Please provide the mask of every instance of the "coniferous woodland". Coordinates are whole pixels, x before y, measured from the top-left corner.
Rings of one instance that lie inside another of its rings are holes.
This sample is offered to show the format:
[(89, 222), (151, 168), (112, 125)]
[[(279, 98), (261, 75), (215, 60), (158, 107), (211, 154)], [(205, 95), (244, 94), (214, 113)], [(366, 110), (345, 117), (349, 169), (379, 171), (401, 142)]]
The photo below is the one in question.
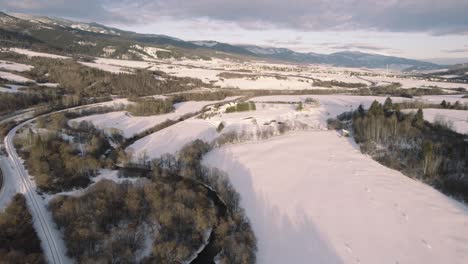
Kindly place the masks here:
[(362, 151), (368, 154), (381, 163), (387, 166), (400, 171), (409, 176), (423, 181), (448, 194), (461, 200), (468, 201), (468, 179), (463, 176), (468, 174), (468, 143), (465, 136), (452, 131), (444, 122), (429, 123), (424, 120), (423, 111), (420, 107), (416, 113), (405, 114), (401, 112), (399, 104), (393, 104), (389, 97), (383, 105), (375, 101), (366, 112), (361, 105), (357, 111), (342, 114), (337, 120), (329, 120), (329, 126), (333, 128), (351, 127), (354, 133), (355, 140), (360, 144)]

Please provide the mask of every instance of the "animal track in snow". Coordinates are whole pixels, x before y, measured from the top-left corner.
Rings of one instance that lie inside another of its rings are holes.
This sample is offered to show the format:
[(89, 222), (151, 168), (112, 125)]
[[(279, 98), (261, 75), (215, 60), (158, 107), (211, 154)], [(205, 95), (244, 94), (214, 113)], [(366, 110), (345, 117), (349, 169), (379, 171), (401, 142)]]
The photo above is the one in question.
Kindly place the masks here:
[(346, 244), (345, 242), (345, 246), (349, 253), (353, 253), (353, 251), (347, 242)]
[(426, 240), (422, 239), (421, 241), (423, 244), (424, 245), (429, 249), (432, 249), (432, 247)]

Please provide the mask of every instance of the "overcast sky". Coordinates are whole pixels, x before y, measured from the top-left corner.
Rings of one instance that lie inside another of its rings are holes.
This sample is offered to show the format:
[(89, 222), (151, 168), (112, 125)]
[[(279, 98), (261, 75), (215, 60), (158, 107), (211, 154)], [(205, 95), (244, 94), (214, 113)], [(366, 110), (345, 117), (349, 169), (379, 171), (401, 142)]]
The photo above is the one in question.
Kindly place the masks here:
[(145, 33), (164, 34), (188, 40), (214, 40), (236, 44), (253, 44), (265, 46), (284, 47), (303, 52), (329, 53), (344, 50), (356, 50), (421, 59), (434, 58), (468, 58), (468, 0), (282, 0), (111, 0), (0, 0), (0, 8), (7, 12), (18, 12), (63, 17), (88, 22), (93, 21), (120, 28)]

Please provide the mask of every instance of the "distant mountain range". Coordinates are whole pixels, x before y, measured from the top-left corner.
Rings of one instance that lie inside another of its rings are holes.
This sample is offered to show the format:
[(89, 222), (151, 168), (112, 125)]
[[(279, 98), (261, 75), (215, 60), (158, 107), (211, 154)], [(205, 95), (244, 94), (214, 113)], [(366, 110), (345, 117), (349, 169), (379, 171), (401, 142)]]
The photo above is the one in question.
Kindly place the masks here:
[[(323, 64), (346, 67), (385, 68), (413, 70), (431, 70), (443, 68), (439, 64), (397, 57), (387, 56), (351, 51), (344, 51), (331, 54), (303, 53), (284, 48), (272, 48), (248, 45), (234, 45), (213, 41), (186, 41), (168, 36), (152, 34), (142, 34), (109, 27), (95, 23), (82, 23), (59, 18), (55, 18), (22, 14), (8, 14), (0, 12), (0, 46), (18, 46), (27, 48), (44, 49), (67, 54), (79, 54), (93, 56), (104, 56), (116, 58), (135, 59), (170, 57), (178, 58), (182, 57), (207, 59), (213, 57), (231, 57), (239, 59), (256, 59), (308, 64)], [(158, 47), (160, 50), (149, 49)]]

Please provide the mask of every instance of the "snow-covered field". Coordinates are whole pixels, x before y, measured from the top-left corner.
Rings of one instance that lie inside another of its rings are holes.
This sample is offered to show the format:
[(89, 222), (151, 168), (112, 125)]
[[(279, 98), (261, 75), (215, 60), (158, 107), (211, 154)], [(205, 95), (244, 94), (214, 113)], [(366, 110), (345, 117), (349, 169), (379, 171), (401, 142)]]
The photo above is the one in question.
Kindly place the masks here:
[(112, 73), (117, 73), (115, 74), (122, 73), (128, 73), (132, 72), (128, 69), (122, 67), (109, 64), (96, 63), (88, 62), (78, 62), (81, 64), (88, 67), (94, 68)]
[(230, 78), (218, 81), (214, 84), (221, 86), (223, 88), (255, 89), (256, 90), (294, 90), (317, 89), (329, 89), (325, 88), (314, 86), (313, 81), (308, 80), (303, 78), (291, 77), (286, 78), (288, 79), (278, 79), (274, 77), (268, 77), (262, 76), (254, 79), (248, 78), (240, 78), (230, 79)]
[(361, 154), (353, 143), (331, 131), (309, 131), (295, 133), (262, 141), (229, 146), (214, 150), (205, 157), (204, 163), (227, 172), (235, 188), (241, 195), (241, 204), (251, 221), (258, 240), (258, 263), (428, 263), (446, 263), (463, 264), (468, 258), (468, 208), (422, 183), (412, 180), (398, 172), (387, 168)]
[(139, 69), (147, 68), (151, 67), (154, 63), (143, 61), (121, 60), (117, 59), (97, 58), (96, 57), (95, 63), (100, 64), (117, 66), (131, 68), (141, 68)]
[(2, 78), (12, 82), (24, 83), (28, 82), (32, 82), (33, 81), (29, 79), (9, 72), (4, 72), (0, 71), (0, 78)]
[(453, 104), (454, 103), (457, 101), (458, 101), (461, 103), (468, 103), (468, 98), (463, 98), (462, 99), (463, 95), (433, 95), (429, 96), (422, 96), (418, 98), (429, 103), (435, 103), (439, 104), (444, 100)]
[[(361, 103), (364, 108), (368, 108), (375, 100), (381, 103), (385, 101), (387, 97), (379, 96), (361, 96), (339, 95), (303, 95), (299, 96), (293, 95), (286, 95), (284, 96), (267, 96), (257, 97), (250, 99), (250, 101), (259, 102), (304, 102), (307, 98), (311, 98), (319, 101), (320, 105), (320, 108), (324, 114), (320, 117), (322, 122), (326, 122), (326, 119), (334, 117), (344, 112), (350, 111), (356, 109)], [(400, 102), (410, 100), (405, 98), (397, 97), (392, 97), (393, 102)]]
[(181, 149), (185, 145), (196, 139), (200, 139), (206, 142), (212, 141), (218, 134), (216, 131), (216, 127), (204, 120), (196, 119), (190, 119), (176, 124), (145, 137), (135, 142), (135, 143), (128, 147), (126, 151), (132, 153), (134, 160), (138, 160), (144, 157), (151, 159), (157, 158), (166, 153), (175, 153)]
[[(152, 116), (133, 116), (125, 111), (112, 112), (110, 113), (93, 115), (75, 119), (68, 121), (71, 123), (75, 122), (88, 121), (92, 123), (97, 127), (105, 130), (115, 128), (121, 131), (124, 137), (129, 138), (136, 134), (144, 131), (168, 120), (176, 120), (184, 115), (197, 112), (207, 105), (216, 103), (216, 101), (203, 101), (195, 102), (192, 101), (188, 102), (184, 102), (175, 104), (175, 111), (171, 113)], [(233, 98), (226, 98), (226, 100), (230, 100)]]
[(0, 69), (11, 71), (13, 71), (22, 72), (31, 70), (34, 67), (30, 65), (29, 65), (12, 62), (0, 60)]
[(71, 57), (69, 57), (58, 55), (47, 53), (35, 52), (30, 50), (17, 48), (10, 48), (9, 50), (16, 53), (25, 55), (29, 57), (43, 57), (55, 59), (67, 59)]
[(412, 78), (408, 77), (408, 78), (399, 77), (375, 76), (367, 76), (363, 78), (379, 83), (377, 85), (387, 85), (390, 83), (400, 83), (402, 86), (402, 88), (419, 88), (435, 86), (437, 87), (451, 89), (463, 87), (462, 88), (468, 89), (468, 83), (463, 84), (461, 83), (439, 82), (435, 81), (431, 81), (422, 79)]
[[(468, 134), (468, 111), (464, 110), (440, 109), (423, 109), (424, 119), (429, 122), (433, 123), (437, 122), (441, 122), (449, 124), (453, 126), (453, 130), (459, 133), (464, 134)], [(417, 110), (408, 110), (405, 112), (413, 112)]]
[[(315, 86), (311, 78), (323, 81), (335, 81), (353, 84), (360, 83), (368, 85), (374, 82), (380, 85), (387, 85), (393, 82), (401, 83), (403, 88), (424, 87), (435, 86), (448, 89), (463, 87), (468, 89), (468, 84), (462, 84), (446, 82), (429, 81), (404, 75), (398, 72), (392, 72), (376, 69), (343, 68), (320, 65), (273, 64), (260, 61), (238, 61), (226, 59), (199, 60), (179, 59), (157, 59), (157, 52), (171, 52), (163, 49), (148, 47), (140, 47), (153, 55), (151, 59), (140, 61), (103, 58), (96, 58), (95, 62), (79, 62), (84, 65), (114, 73), (125, 73), (132, 72), (132, 69), (141, 69), (160, 70), (172, 76), (197, 78), (208, 84), (213, 84), (223, 88), (256, 89), (290, 90), (313, 89), (328, 89)], [(70, 57), (31, 51), (24, 49), (12, 48), (11, 51), (31, 57), (37, 56), (61, 59), (65, 59)], [(222, 78), (217, 75), (224, 72), (242, 73), (247, 76), (242, 78)], [(362, 74), (371, 75), (360, 78), (355, 74)], [(273, 76), (281, 76), (287, 79), (277, 78)], [(388, 76), (389, 73), (396, 75), (394, 77)], [(253, 78), (247, 77), (250, 75), (258, 77)]]
[[(231, 132), (248, 133), (253, 136), (251, 139), (255, 140), (258, 131), (264, 131), (269, 129), (274, 130), (277, 123), (282, 122), (287, 124), (292, 127), (292, 130), (325, 130), (327, 126), (327, 119), (334, 117), (344, 112), (355, 109), (361, 104), (368, 108), (374, 100), (384, 102), (386, 98), (382, 97), (348, 96), (344, 95), (312, 95), (308, 96), (268, 96), (252, 98), (251, 101), (256, 101), (256, 111), (230, 113), (228, 114), (224, 113), (227, 106), (222, 107), (218, 110), (207, 112), (215, 114), (204, 119), (195, 119), (187, 120), (147, 136), (137, 141), (126, 150), (133, 152), (135, 160), (144, 156), (150, 159), (157, 158), (166, 153), (174, 154), (178, 151), (186, 144), (198, 138), (207, 142), (211, 142), (221, 135)], [(319, 105), (303, 103), (304, 108), (301, 112), (296, 110), (298, 104), (273, 104), (267, 102), (303, 102), (308, 98), (318, 99)], [(225, 127), (219, 134), (216, 129), (222, 121)], [(394, 98), (394, 101), (407, 100), (403, 98)]]

